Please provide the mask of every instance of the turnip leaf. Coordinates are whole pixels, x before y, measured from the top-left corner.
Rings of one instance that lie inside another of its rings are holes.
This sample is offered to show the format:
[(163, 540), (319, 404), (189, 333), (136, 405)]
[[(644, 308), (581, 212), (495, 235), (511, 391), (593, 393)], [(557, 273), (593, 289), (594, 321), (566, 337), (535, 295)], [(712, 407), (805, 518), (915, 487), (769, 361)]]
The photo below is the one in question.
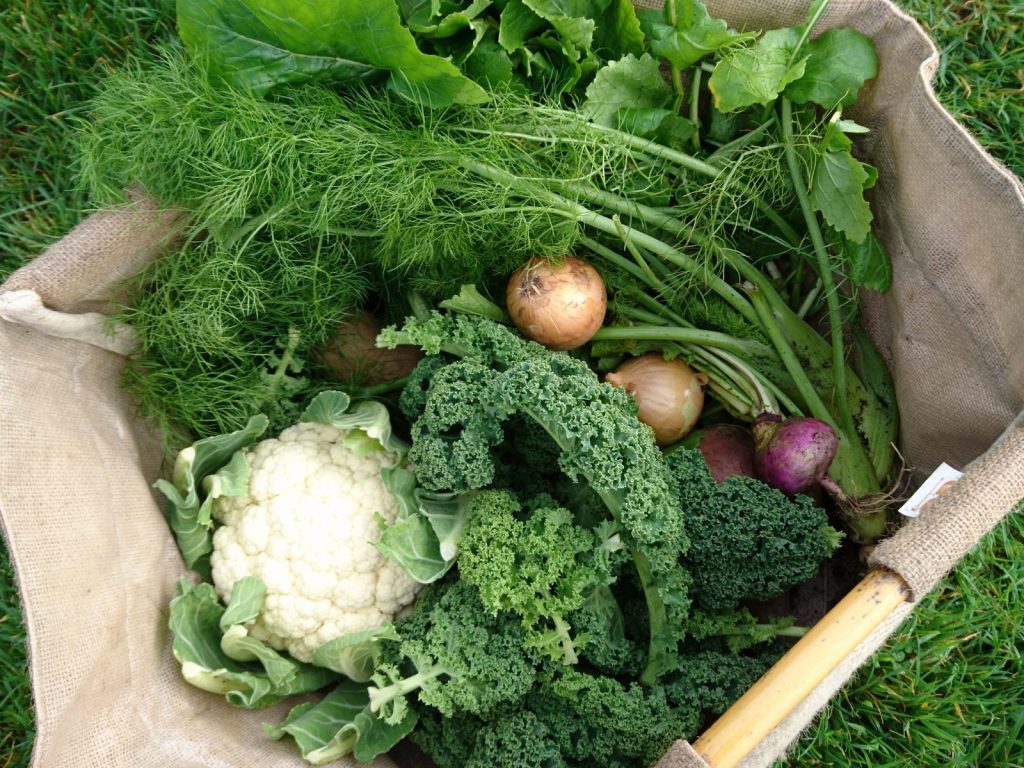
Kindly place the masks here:
[(804, 104), (810, 101), (827, 108), (853, 104), (857, 99), (859, 91), (866, 81), (872, 79), (877, 75), (878, 59), (874, 45), (870, 39), (856, 30), (845, 28), (830, 30), (806, 46), (808, 57), (803, 75), (785, 88), (785, 95), (795, 103)]
[(673, 98), (673, 91), (661, 75), (658, 60), (646, 54), (638, 58), (630, 55), (607, 65), (599, 71), (586, 91), (586, 98), (580, 111), (594, 123), (619, 128), (619, 115), (625, 110), (661, 109), (669, 107)]
[(677, 4), (677, 22), (675, 27), (666, 22), (665, 15), (661, 10), (644, 11), (639, 14), (641, 26), (648, 38), (652, 53), (665, 59), (679, 69), (691, 66), (710, 54), (729, 44), (752, 38), (752, 34), (742, 34), (730, 29), (724, 20), (711, 18), (705, 6), (698, 0), (681, 0)]
[(888, 256), (881, 243), (874, 235), (869, 233), (862, 242), (858, 243), (845, 238), (843, 242), (844, 254), (849, 265), (850, 279), (859, 286), (881, 292), (889, 291), (892, 280), (892, 268)]
[(851, 154), (852, 142), (833, 125), (827, 132), (816, 160), (809, 191), (810, 200), (814, 209), (821, 213), (827, 223), (854, 243), (863, 243), (868, 236), (873, 215), (863, 192), (874, 184), (877, 178), (877, 172), (872, 166), (862, 163)]
[(803, 76), (807, 60), (807, 56), (791, 61), (800, 39), (800, 32), (794, 28), (784, 28), (768, 32), (753, 45), (727, 52), (719, 61), (707, 84), (713, 95), (716, 108), (723, 112), (731, 112), (758, 104), (767, 104), (775, 100), (789, 84)]

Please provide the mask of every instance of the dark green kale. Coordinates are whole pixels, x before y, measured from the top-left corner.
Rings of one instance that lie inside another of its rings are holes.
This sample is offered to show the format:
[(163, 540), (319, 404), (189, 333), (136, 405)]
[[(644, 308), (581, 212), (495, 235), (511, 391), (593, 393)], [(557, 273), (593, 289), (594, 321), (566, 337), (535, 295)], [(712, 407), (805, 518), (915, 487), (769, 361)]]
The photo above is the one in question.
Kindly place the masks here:
[(399, 641), (386, 641), (368, 692), (372, 711), (387, 723), (399, 722), (405, 715), (410, 705), (409, 696), (415, 693), (419, 702), (434, 708), (448, 717), (463, 713), (484, 715), (503, 703), (518, 700), (533, 686), (541, 661), (527, 646), (525, 633), (517, 617), (506, 613), (494, 615), (483, 606), (476, 588), (462, 581), (450, 581), (431, 586), (427, 597), (410, 616), (396, 623)]
[(691, 546), (681, 560), (693, 578), (693, 598), (698, 605), (710, 609), (730, 609), (744, 600), (764, 600), (812, 577), (820, 565), (839, 545), (842, 534), (830, 526), (826, 513), (805, 496), (799, 495), (792, 499), (754, 478), (732, 477), (720, 484), (712, 478), (701, 452), (680, 447), (668, 453), (666, 460), (678, 483), (681, 504), (692, 536)]

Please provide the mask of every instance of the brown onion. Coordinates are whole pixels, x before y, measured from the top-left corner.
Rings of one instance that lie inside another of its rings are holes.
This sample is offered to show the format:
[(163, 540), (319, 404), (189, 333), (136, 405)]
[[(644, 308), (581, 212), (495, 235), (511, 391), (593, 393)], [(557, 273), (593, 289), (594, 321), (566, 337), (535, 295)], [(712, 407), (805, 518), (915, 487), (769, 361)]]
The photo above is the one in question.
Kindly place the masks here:
[(613, 372), (606, 375), (606, 382), (626, 390), (637, 402), (639, 419), (653, 429), (658, 446), (665, 446), (676, 442), (692, 430), (701, 415), (704, 399), (702, 387), (707, 383), (707, 377), (694, 371), (682, 359), (666, 360), (659, 353), (650, 353), (625, 361)]
[(607, 307), (607, 297), (604, 282), (597, 270), (578, 258), (568, 257), (558, 262), (538, 257), (532, 259), (513, 273), (507, 286), (506, 299), (508, 310), (514, 324), (525, 336), (553, 350), (567, 350), (576, 348), (587, 342), (602, 325)]
[(328, 370), (332, 378), (338, 381), (366, 386), (381, 383), (408, 375), (424, 355), (418, 347), (405, 345), (390, 349), (382, 349), (375, 346), (375, 340), (380, 331), (379, 325), (374, 317), (366, 311), (359, 311), (353, 318), (337, 326), (321, 356), (321, 362)]

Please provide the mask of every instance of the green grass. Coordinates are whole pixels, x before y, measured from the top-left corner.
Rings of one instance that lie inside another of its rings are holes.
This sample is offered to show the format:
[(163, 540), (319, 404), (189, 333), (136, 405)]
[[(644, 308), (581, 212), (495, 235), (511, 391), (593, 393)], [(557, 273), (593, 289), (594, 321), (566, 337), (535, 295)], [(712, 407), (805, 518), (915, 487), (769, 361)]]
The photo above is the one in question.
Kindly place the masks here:
[[(921, 605), (901, 629), (830, 705), (824, 716), (793, 749), (787, 766), (966, 766), (1024, 768), (1024, 622), (1024, 518), (1019, 511), (990, 535)], [(69, 118), (81, 111), (103, 73), (130, 53), (144, 54), (170, 30), (171, 0), (69, 0), (3, 0), (0, 7), (0, 274), (5, 274), (57, 238), (81, 217), (84, 202), (73, 192)], [(947, 5), (936, 0), (903, 0), (903, 5), (929, 28), (943, 55), (936, 83), (943, 102), (993, 153), (1019, 175), (1024, 175), (1024, 144), (1016, 137), (1024, 123), (1024, 9), (1018, 0), (979, 0)], [(0, 544), (0, 768), (27, 767), (33, 727), (20, 606), (5, 548)]]
[(145, 54), (156, 40), (170, 33), (174, 0), (105, 0), (89, 2), (85, 0), (3, 0), (0, 4), (0, 273), (4, 274), (60, 236), (79, 220), (83, 202), (73, 190), (71, 119), (83, 110), (104, 72), (122, 61), (128, 53)]

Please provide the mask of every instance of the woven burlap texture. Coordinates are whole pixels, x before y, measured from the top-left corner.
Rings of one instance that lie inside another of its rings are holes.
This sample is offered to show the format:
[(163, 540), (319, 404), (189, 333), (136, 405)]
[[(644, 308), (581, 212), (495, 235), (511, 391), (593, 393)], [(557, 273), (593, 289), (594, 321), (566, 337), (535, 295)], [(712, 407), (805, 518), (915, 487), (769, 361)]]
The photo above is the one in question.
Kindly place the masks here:
[[(35, 768), (133, 767), (255, 768), (303, 765), (292, 745), (261, 739), (259, 724), (280, 719), (282, 708), (248, 713), (184, 684), (172, 656), (166, 622), (167, 603), (182, 567), (151, 486), (159, 471), (157, 440), (138, 426), (133, 407), (117, 387), (121, 360), (111, 352), (0, 323), (0, 513), (24, 603), (36, 711)], [(878, 229), (894, 261), (894, 291), (864, 299), (872, 333), (895, 373), (901, 406), (904, 456), (920, 474), (944, 459), (961, 467), (985, 452), (1024, 406), (1024, 353), (1014, 341), (1024, 337), (1020, 256), (1024, 251), (1024, 195), (1018, 182), (980, 149), (937, 103), (928, 83), (937, 63), (936, 51), (913, 22), (885, 0), (833, 0), (822, 26), (853, 25), (875, 38), (881, 56), (880, 78), (866, 91), (854, 117), (873, 130), (862, 147), (881, 172), (874, 198)], [(180, 217), (141, 200), (130, 210), (97, 214), (9, 279), (2, 289), (35, 289), (52, 308), (73, 312), (99, 311), (118, 283), (160, 253), (180, 230)], [(969, 467), (964, 483), (878, 552), (878, 560), (904, 574), (917, 596), (923, 594), (1022, 494), (1023, 440), (1010, 434), (990, 457)], [(747, 759), (747, 768), (768, 766), (905, 614), (903, 610), (882, 627)], [(708, 4), (741, 29), (776, 26), (802, 19), (806, 3), (796, 0), (734, 1)], [(666, 756), (664, 766), (701, 765), (687, 745), (681, 744)]]

